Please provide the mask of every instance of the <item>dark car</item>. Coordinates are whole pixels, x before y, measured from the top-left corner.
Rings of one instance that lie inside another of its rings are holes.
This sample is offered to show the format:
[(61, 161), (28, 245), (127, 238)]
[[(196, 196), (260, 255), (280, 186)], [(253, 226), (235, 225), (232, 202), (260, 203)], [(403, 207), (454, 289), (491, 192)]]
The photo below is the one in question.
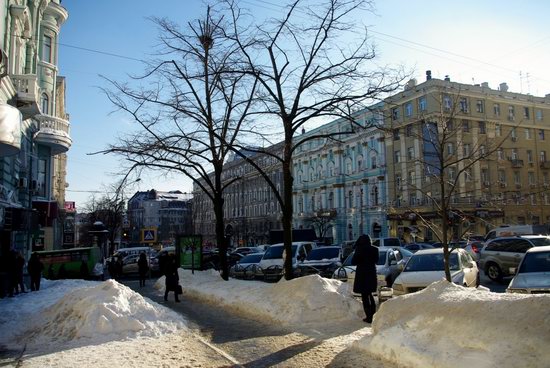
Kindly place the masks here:
[(342, 248), (339, 246), (322, 246), (311, 250), (307, 255), (306, 259), (299, 265), (300, 270), (302, 275), (317, 273), (323, 277), (331, 278), (336, 269), (341, 266), (341, 256)]

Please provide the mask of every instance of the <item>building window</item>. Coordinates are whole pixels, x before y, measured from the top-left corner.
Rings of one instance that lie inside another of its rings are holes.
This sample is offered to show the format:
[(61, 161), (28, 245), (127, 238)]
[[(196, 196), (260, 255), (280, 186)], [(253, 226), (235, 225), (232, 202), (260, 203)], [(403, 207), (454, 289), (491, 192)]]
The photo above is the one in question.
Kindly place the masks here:
[(393, 130), (393, 139), (395, 140), (399, 140), (400, 138), (399, 132), (399, 128), (397, 128)]
[(515, 118), (515, 110), (514, 106), (510, 105), (508, 107), (508, 120), (513, 121)]
[(401, 174), (395, 174), (396, 186), (397, 191), (400, 191), (401, 189)]
[(528, 172), (528, 181), (529, 185), (534, 186), (535, 184), (535, 177), (534, 172)]
[(471, 182), (472, 180), (472, 169), (470, 168), (466, 168), (464, 171), (464, 177), (466, 182)]
[(529, 107), (523, 107), (523, 116), (525, 119), (529, 119), (530, 117)]
[(502, 128), (500, 124), (496, 124), (495, 127), (495, 134), (498, 138), (499, 137), (502, 135)]
[(454, 143), (447, 143), (447, 154), (449, 155), (453, 155), (454, 153)]
[(399, 109), (398, 107), (394, 107), (393, 109), (392, 107), (392, 120), (394, 120), (394, 121), (399, 119)]
[(481, 170), (480, 176), (481, 174), (481, 180), (485, 186), (489, 186), (489, 173), (488, 169), (484, 168)]
[(443, 98), (444, 109), (446, 110), (450, 110), (452, 107), (452, 100), (450, 96), (446, 95)]
[(448, 178), (450, 181), (454, 181), (456, 176), (456, 173), (455, 168), (451, 167), (449, 167), (448, 170)]
[(407, 160), (411, 161), (413, 160), (415, 156), (414, 151), (414, 147), (409, 147), (407, 150)]
[(506, 175), (504, 170), (498, 170), (497, 175), (498, 175), (498, 179), (499, 183), (504, 184), (506, 184)]
[(409, 102), (405, 104), (405, 112), (407, 117), (411, 117), (413, 113), (413, 107), (411, 102)]
[(394, 161), (395, 163), (399, 163), (400, 161), (400, 151), (394, 151)]
[(544, 151), (540, 151), (539, 155), (540, 159), (540, 162), (546, 162), (546, 152)]
[(511, 129), (511, 134), (510, 134), (512, 141), (516, 141), (517, 139), (517, 134), (516, 129), (517, 128), (513, 127)]
[(476, 111), (479, 113), (484, 113), (484, 101), (482, 100), (477, 100), (476, 103)]
[(503, 160), (504, 158), (504, 152), (502, 148), (500, 146), (497, 150), (497, 159), (499, 160)]
[(46, 115), (50, 114), (49, 113), (49, 99), (47, 94), (45, 93), (44, 92), (41, 96), (41, 105), (42, 113)]
[(517, 185), (520, 185), (521, 183), (521, 179), (519, 171), (514, 171), (513, 174), (514, 179), (514, 183)]
[(531, 138), (531, 132), (530, 128), (525, 128), (525, 139), (530, 140)]
[(454, 129), (454, 125), (453, 120), (450, 120), (446, 122), (445, 127), (446, 125), (446, 130), (449, 131), (453, 131)]
[(542, 121), (543, 119), (543, 113), (542, 109), (537, 109), (535, 112), (537, 122), (538, 121)]
[(529, 163), (533, 163), (533, 154), (532, 150), (527, 150), (526, 152), (527, 158), (527, 162)]
[(413, 127), (412, 125), (408, 125), (405, 127), (405, 131), (406, 137), (411, 137), (413, 134)]
[(511, 159), (513, 160), (517, 160), (518, 158), (518, 153), (516, 148), (515, 148), (513, 149), (512, 150), (511, 155)]
[(43, 51), (42, 58), (44, 62), (52, 63), (52, 37), (44, 34)]
[(463, 132), (470, 132), (470, 125), (468, 120), (462, 120), (462, 124)]
[(427, 109), (427, 101), (425, 96), (421, 97), (420, 97), (418, 102), (419, 106), (419, 111), (426, 111)]
[(494, 116), (500, 116), (500, 105), (498, 104), (494, 104), (493, 108)]
[(539, 139), (542, 141), (546, 140), (545, 139), (545, 131), (542, 129), (540, 129), (539, 132)]
[(484, 121), (480, 121), (479, 120), (478, 125), (479, 134), (486, 134), (486, 123)]
[(484, 158), (487, 153), (486, 150), (486, 146), (482, 144), (482, 145), (479, 146), (479, 154), (480, 158)]
[(465, 157), (469, 157), (471, 153), (471, 148), (470, 144), (464, 144), (463, 147), (463, 156)]
[(372, 156), (371, 159), (371, 167), (372, 169), (376, 169), (377, 167), (377, 158), (376, 156)]
[(352, 208), (353, 206), (353, 191), (350, 190), (348, 193), (348, 208)]
[(415, 184), (415, 173), (414, 171), (410, 171), (408, 174), (408, 184), (413, 185)]
[(461, 98), (460, 99), (459, 104), (460, 108), (460, 112), (467, 113), (468, 111), (468, 102), (467, 98), (463, 97)]

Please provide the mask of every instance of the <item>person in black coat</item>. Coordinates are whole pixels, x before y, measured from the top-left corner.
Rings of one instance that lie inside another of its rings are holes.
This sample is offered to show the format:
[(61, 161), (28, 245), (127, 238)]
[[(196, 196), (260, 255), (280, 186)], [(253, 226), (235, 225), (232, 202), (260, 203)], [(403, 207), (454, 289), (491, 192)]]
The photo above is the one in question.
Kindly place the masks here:
[(351, 262), (353, 266), (356, 265), (356, 270), (353, 289), (354, 292), (361, 294), (362, 298), (363, 306), (366, 316), (367, 317), (362, 320), (368, 323), (372, 323), (373, 316), (376, 311), (376, 305), (372, 293), (377, 291), (377, 275), (376, 266), (379, 255), (378, 248), (372, 245), (371, 236), (363, 234), (357, 240), (355, 244), (355, 252)]
[(178, 271), (178, 267), (175, 255), (171, 254), (168, 258), (165, 268), (166, 277), (165, 284), (165, 289), (164, 300), (167, 301), (168, 299), (168, 292), (173, 291), (175, 295), (175, 301), (179, 302), (178, 294), (179, 278)]
[(139, 275), (140, 287), (141, 287), (145, 286), (145, 281), (147, 273), (149, 269), (148, 261), (147, 260), (146, 255), (143, 251), (139, 256), (138, 265), (138, 271)]
[(31, 256), (28, 263), (28, 272), (30, 276), (31, 283), (30, 287), (32, 291), (39, 291), (40, 287), (41, 276), (44, 268), (43, 264), (40, 260), (38, 255), (35, 251)]

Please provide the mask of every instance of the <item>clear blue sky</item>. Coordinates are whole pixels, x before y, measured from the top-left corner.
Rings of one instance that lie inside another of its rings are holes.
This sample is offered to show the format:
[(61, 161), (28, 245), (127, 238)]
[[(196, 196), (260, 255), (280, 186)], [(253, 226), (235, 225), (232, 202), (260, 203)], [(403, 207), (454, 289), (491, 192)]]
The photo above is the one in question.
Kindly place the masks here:
[[(431, 69), (435, 79), (450, 75), (452, 80), (464, 83), (488, 82), (492, 88), (497, 88), (499, 83), (507, 81), (511, 91), (543, 96), (550, 93), (550, 35), (548, 21), (550, 2), (540, 0), (522, 1), (488, 0), (484, 1), (464, 0), (459, 2), (394, 0), (381, 0), (375, 3), (376, 15), (365, 13), (360, 15), (361, 21), (370, 27), (379, 57), (376, 62), (382, 65), (402, 64), (415, 71), (415, 76), (419, 82), (424, 80), (425, 70)], [(91, 156), (87, 153), (104, 149), (110, 143), (114, 143), (118, 135), (130, 129), (129, 121), (122, 114), (111, 114), (113, 108), (98, 87), (106, 85), (99, 75), (124, 81), (127, 73), (139, 73), (142, 69), (141, 63), (131, 59), (147, 59), (155, 43), (157, 30), (147, 17), (154, 16), (166, 17), (181, 24), (197, 18), (205, 8), (203, 2), (191, 0), (160, 0), (156, 1), (134, 0), (63, 0), (62, 5), (69, 11), (69, 17), (61, 31), (59, 54), (60, 75), (67, 77), (66, 109), (70, 116), (73, 144), (68, 154), (67, 180), (69, 184), (66, 200), (77, 202), (77, 207), (81, 207), (95, 190), (100, 190), (116, 180), (110, 174), (118, 172), (118, 158), (111, 156)], [(146, 190), (150, 189), (191, 191), (192, 186), (189, 180), (182, 177), (163, 179), (158, 174), (145, 177), (133, 189)], [(255, 14), (280, 15), (281, 11), (276, 0), (242, 0), (241, 5), (248, 8)]]

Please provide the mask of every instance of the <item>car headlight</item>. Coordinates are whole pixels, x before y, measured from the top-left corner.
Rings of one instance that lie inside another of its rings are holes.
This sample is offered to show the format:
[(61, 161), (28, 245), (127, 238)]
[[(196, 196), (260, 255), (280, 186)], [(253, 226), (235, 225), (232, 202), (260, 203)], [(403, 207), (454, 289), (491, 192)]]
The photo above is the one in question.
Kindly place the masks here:
[(528, 290), (524, 289), (516, 288), (507, 288), (506, 291), (508, 293), (514, 293), (527, 294), (529, 293)]
[(256, 272), (259, 273), (263, 273), (263, 270), (261, 266), (257, 266), (256, 268)]
[(392, 288), (397, 291), (402, 291), (403, 293), (404, 289), (402, 284), (395, 283), (395, 281)]

